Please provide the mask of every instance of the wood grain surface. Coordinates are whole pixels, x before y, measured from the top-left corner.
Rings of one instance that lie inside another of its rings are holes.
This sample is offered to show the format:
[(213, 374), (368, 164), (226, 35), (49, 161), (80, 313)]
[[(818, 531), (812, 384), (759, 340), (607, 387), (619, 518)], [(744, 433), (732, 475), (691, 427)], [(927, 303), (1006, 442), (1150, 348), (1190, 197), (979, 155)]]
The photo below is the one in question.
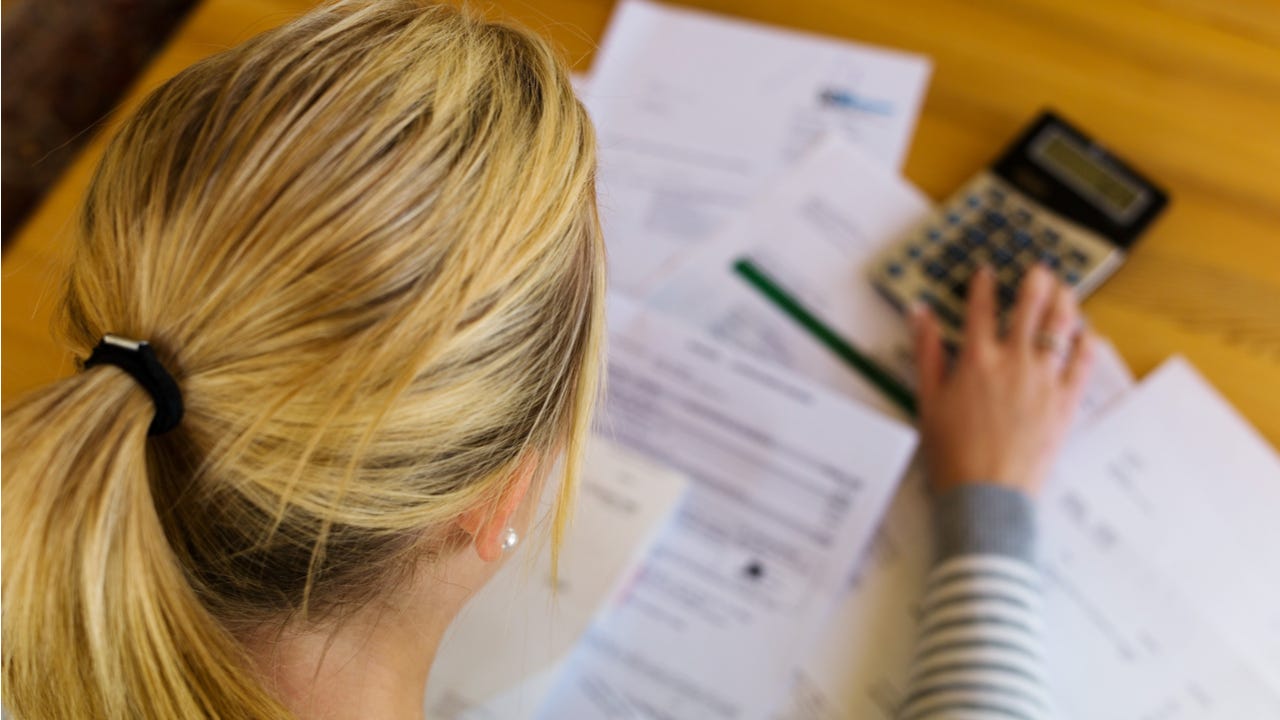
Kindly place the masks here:
[[(933, 58), (934, 73), (905, 173), (935, 199), (942, 199), (980, 168), (1042, 107), (1053, 106), (1169, 189), (1173, 199), (1168, 211), (1140, 242), (1128, 263), (1085, 304), (1095, 326), (1113, 339), (1139, 376), (1175, 352), (1187, 356), (1273, 444), (1280, 445), (1280, 3), (1273, 0), (816, 0), (697, 0), (683, 4), (778, 25), (920, 52)], [(67, 252), (68, 226), (104, 141), (103, 132), (84, 151), (17, 238), (3, 258), (3, 394), (6, 399), (72, 370), (72, 360), (53, 344), (49, 330)], [(119, 111), (127, 113), (145, 92), (191, 63), (287, 19), (313, 4), (302, 0), (205, 0), (147, 71)], [(576, 70), (586, 70), (613, 6), (608, 0), (504, 0), (483, 5), (490, 16), (511, 18), (553, 39)]]

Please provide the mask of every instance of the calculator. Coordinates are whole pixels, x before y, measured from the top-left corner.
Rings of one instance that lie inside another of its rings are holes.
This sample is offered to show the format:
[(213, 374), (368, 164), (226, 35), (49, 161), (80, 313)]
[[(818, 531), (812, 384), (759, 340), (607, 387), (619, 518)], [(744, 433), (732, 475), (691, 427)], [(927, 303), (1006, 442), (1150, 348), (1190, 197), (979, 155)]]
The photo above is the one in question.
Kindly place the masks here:
[(1042, 113), (990, 167), (976, 175), (948, 200), (925, 223), (891, 246), (871, 264), (872, 283), (901, 312), (917, 302), (926, 303), (940, 320), (944, 337), (953, 347), (960, 339), (969, 278), (981, 263), (992, 267), (997, 277), (997, 300), (1002, 320), (1016, 299), (1017, 286), (1025, 272), (1038, 262), (1046, 265), (1083, 299), (1122, 264), (1130, 248), (1167, 205), (1168, 194), (1057, 114), (1049, 111)]

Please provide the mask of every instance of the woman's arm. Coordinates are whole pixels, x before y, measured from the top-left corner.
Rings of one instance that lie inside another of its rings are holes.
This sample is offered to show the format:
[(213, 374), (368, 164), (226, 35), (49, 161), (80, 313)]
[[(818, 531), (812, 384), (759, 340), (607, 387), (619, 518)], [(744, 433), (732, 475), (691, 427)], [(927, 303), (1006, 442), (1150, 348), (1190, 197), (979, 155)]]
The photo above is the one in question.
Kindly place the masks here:
[(1079, 316), (1074, 295), (1038, 266), (1028, 274), (1005, 332), (997, 327), (992, 273), (982, 268), (971, 282), (964, 346), (952, 368), (947, 369), (936, 322), (924, 309), (913, 316), (920, 378), (921, 422), (928, 470), (934, 494), (939, 552), (925, 589), (920, 630), (907, 692), (899, 712), (900, 720), (932, 718), (1042, 718), (1052, 715), (1045, 687), (1040, 633), (1040, 577), (1035, 561), (1035, 494), (1049, 469), (1070, 423), (1091, 364), (1093, 338), (1079, 331)]

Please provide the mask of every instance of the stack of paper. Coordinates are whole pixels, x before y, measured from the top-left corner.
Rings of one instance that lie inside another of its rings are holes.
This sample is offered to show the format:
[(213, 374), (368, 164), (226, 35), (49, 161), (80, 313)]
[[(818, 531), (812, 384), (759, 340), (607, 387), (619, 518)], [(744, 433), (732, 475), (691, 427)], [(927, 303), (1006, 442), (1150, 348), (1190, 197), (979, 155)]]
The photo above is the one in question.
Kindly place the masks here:
[(837, 134), (857, 144), (887, 168), (897, 170), (904, 160), (927, 82), (929, 63), (924, 57), (732, 20), (636, 0), (624, 0), (615, 12), (588, 81), (587, 104), (597, 127), (600, 149), (600, 200), (610, 257), (610, 281), (615, 290), (636, 293), (661, 274), (664, 265), (708, 238), (762, 191), (771, 178), (827, 134)]
[(659, 535), (635, 579), (595, 623), (543, 712), (547, 718), (677, 717), (710, 719), (752, 717), (784, 700), (793, 670), (816, 640), (846, 584), (849, 570), (870, 538), (914, 450), (915, 430), (779, 368), (757, 360), (617, 297), (610, 309), (609, 396), (601, 418), (601, 432), (683, 472), (693, 483), (673, 522)]
[[(545, 594), (530, 601), (507, 578), (462, 620), (433, 672), (432, 716), (465, 718), (776, 719), (890, 718), (902, 695), (933, 540), (924, 480), (911, 458), (917, 439), (901, 409), (731, 270), (748, 258), (877, 363), (909, 383), (913, 373), (904, 323), (869, 287), (866, 265), (881, 249), (928, 218), (931, 202), (898, 174), (926, 88), (930, 63), (919, 56), (734, 21), (639, 0), (622, 0), (588, 80), (579, 81), (601, 138), (600, 203), (609, 251), (612, 288), (608, 396), (597, 430), (606, 453), (593, 464), (632, 477), (665, 477), (662, 466), (687, 479), (689, 489), (675, 502), (671, 482), (626, 485), (641, 510), (614, 533), (599, 529), (613, 511), (584, 499), (584, 551), (612, 558), (598, 567), (569, 564), (571, 582), (598, 573), (553, 632), (545, 627)], [(1138, 387), (1114, 349), (1104, 342), (1070, 445), (1042, 502), (1052, 692), (1067, 718), (1280, 718), (1280, 567), (1265, 555), (1280, 539), (1268, 511), (1280, 506), (1280, 460), (1183, 361), (1172, 361)], [(477, 671), (513, 635), (539, 637), (517, 662)], [(516, 613), (517, 625), (493, 624)]]

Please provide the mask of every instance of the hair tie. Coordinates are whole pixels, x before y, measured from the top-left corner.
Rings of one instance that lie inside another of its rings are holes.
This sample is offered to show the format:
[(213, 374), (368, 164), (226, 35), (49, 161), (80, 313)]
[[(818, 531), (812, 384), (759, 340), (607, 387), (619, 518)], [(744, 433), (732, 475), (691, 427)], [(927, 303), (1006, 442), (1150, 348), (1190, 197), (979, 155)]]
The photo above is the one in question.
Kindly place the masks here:
[(184, 410), (181, 393), (175, 381), (159, 361), (148, 342), (133, 340), (107, 333), (83, 364), (84, 370), (98, 365), (113, 365), (125, 371), (149, 392), (155, 407), (155, 414), (148, 431), (149, 436), (160, 435), (176, 427), (182, 418)]

